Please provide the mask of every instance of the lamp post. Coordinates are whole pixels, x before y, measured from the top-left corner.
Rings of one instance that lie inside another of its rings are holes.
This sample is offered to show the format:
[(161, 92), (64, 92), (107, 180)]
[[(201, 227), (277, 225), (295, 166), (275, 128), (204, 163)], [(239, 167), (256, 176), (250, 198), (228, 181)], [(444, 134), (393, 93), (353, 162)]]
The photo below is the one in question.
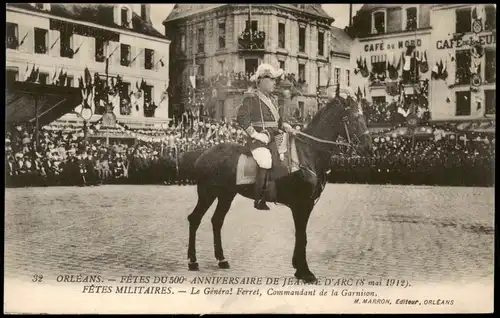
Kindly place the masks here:
[(86, 142), (87, 138), (87, 122), (91, 119), (93, 114), (91, 108), (85, 101), (83, 105), (82, 104), (82, 109), (80, 113), (80, 116), (83, 120), (84, 139)]

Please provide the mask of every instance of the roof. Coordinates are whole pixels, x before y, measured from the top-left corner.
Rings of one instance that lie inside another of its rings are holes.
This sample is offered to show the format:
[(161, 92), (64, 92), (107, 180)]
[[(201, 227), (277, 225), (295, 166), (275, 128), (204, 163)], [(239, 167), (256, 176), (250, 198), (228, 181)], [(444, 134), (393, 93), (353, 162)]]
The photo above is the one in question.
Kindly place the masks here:
[(279, 4), (278, 6), (286, 7), (292, 9), (294, 9), (300, 11), (319, 17), (332, 20), (332, 22), (334, 22), (334, 18), (327, 14), (322, 8), (320, 4), (304, 4), (303, 3), (304, 7), (299, 9), (297, 4)]
[(177, 19), (204, 12), (217, 8), (222, 7), (229, 4), (176, 4), (168, 16), (163, 22), (168, 22)]
[[(95, 23), (100, 25), (117, 29), (125, 30), (142, 34), (163, 39), (167, 38), (154, 28), (151, 22), (143, 20), (137, 13), (132, 12), (132, 27), (131, 29), (115, 24), (113, 17), (113, 5), (109, 4), (74, 4), (52, 3), (50, 7), (50, 14), (60, 17), (78, 21)], [(45, 10), (41, 10), (34, 7), (28, 3), (10, 3), (6, 6), (15, 7), (31, 11), (40, 12), (45, 12)]]
[[(176, 4), (173, 9), (169, 15), (164, 21), (164, 23), (181, 18), (187, 17), (191, 15), (202, 13), (216, 8), (223, 7), (230, 4)], [(327, 14), (322, 8), (320, 4), (304, 4), (304, 7), (299, 9), (296, 4), (271, 4), (274, 6), (282, 7), (293, 10), (297, 11), (301, 11), (317, 17), (331, 20), (332, 23), (335, 19)]]
[(42, 85), (33, 83), (19, 82), (7, 83), (6, 90), (6, 123), (26, 122), (29, 121), (33, 122), (36, 118), (35, 101), (35, 97), (37, 97), (37, 101), (39, 121), (39, 125), (45, 125), (50, 123), (67, 113), (72, 112), (82, 101), (81, 93), (79, 88), (55, 86), (53, 85)]
[(337, 27), (332, 26), (331, 29), (331, 35), (332, 39), (331, 44), (331, 51), (334, 53), (346, 54), (349, 55), (351, 51), (351, 46), (353, 41), (349, 36), (344, 30)]
[(402, 4), (388, 4), (380, 3), (378, 4), (364, 4), (359, 11), (365, 11), (363, 12), (373, 11), (377, 9), (390, 8), (396, 8), (401, 7), (404, 5)]

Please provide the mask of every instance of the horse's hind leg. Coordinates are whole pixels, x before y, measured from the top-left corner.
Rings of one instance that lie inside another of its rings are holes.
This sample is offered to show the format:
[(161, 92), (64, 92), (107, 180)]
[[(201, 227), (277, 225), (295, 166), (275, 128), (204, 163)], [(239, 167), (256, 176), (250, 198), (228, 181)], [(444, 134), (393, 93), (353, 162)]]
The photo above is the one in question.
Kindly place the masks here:
[(228, 269), (230, 264), (225, 259), (222, 246), (221, 231), (224, 221), (226, 215), (229, 210), (233, 200), (237, 192), (228, 192), (230, 193), (225, 193), (218, 196), (218, 203), (215, 211), (213, 216), (211, 220), (213, 229), (214, 241), (214, 247), (215, 257), (218, 261), (219, 268)]
[(209, 186), (198, 185), (197, 188), (198, 196), (198, 200), (197, 204), (192, 213), (188, 216), (189, 226), (189, 242), (188, 253), (189, 265), (188, 263), (189, 270), (198, 270), (199, 268), (197, 261), (196, 254), (196, 232), (204, 215), (210, 207), (215, 200), (216, 196), (211, 190)]

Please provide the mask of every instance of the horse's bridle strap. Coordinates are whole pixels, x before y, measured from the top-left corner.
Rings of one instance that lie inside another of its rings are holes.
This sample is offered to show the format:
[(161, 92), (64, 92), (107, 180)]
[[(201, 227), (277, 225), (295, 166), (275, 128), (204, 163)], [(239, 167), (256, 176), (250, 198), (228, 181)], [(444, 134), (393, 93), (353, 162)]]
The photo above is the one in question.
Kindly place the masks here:
[(296, 134), (301, 135), (308, 138), (320, 143), (322, 143), (334, 145), (346, 146), (350, 147), (351, 145), (352, 144), (341, 142), (335, 142), (328, 140), (321, 139), (303, 132), (299, 131), (297, 131)]

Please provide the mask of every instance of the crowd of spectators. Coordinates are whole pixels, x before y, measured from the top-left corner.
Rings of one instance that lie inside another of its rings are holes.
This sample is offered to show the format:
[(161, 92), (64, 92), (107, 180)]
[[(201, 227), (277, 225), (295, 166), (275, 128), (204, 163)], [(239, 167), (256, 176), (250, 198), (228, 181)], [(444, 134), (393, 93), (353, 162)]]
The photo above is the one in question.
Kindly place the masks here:
[(386, 136), (374, 138), (375, 151), (371, 157), (361, 157), (354, 154), (347, 154), (337, 155), (332, 158), (331, 172), (329, 176), (329, 181), (339, 183), (397, 184), (459, 186), (492, 186), (494, 182), (494, 138), (491, 143), (488, 139), (465, 141), (457, 139), (455, 135), (450, 135), (441, 139), (437, 140), (427, 138), (413, 141), (411, 137), (401, 136)]
[[(7, 186), (97, 185), (114, 183), (133, 184), (188, 184), (193, 180), (179, 180), (177, 154), (188, 151), (205, 149), (212, 145), (227, 142), (245, 143), (245, 133), (233, 123), (199, 123), (187, 130), (171, 129), (167, 132), (158, 130), (155, 135), (134, 134), (135, 139), (113, 139), (108, 142), (104, 139), (89, 137), (85, 139), (82, 131), (59, 129), (44, 127), (39, 132), (39, 147), (35, 146), (35, 138), (32, 127), (17, 125), (6, 131), (6, 161), (5, 166)], [(460, 140), (454, 135), (449, 135), (437, 140), (430, 138), (413, 140), (409, 137), (398, 135), (374, 136), (375, 153), (369, 157), (361, 157), (354, 153), (338, 153), (333, 156), (329, 178), (330, 182), (344, 183), (409, 184), (487, 186), (493, 186), (494, 139), (470, 140), (466, 141)]]

